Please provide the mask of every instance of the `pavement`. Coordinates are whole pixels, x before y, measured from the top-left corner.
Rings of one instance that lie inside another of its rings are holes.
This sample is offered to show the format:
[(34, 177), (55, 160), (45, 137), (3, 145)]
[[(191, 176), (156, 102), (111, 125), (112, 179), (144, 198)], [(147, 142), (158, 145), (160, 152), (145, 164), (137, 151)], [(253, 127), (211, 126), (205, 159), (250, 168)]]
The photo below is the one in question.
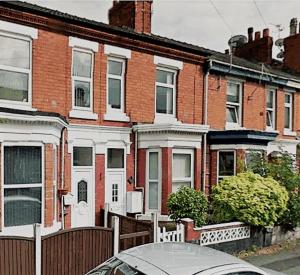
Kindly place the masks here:
[(299, 242), (291, 247), (287, 247), (274, 253), (267, 255), (261, 255), (251, 256), (243, 259), (257, 266), (263, 267), (271, 269), (282, 272), (288, 275), (300, 275), (300, 244)]

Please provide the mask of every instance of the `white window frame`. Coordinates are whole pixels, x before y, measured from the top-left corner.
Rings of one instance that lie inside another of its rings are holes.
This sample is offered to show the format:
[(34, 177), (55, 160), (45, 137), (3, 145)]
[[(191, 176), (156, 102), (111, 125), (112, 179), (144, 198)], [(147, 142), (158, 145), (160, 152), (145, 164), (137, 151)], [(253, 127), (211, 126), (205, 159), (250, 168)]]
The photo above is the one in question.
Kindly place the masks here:
[[(86, 111), (92, 112), (93, 110), (93, 80), (94, 74), (94, 52), (90, 50), (81, 49), (81, 48), (74, 47), (72, 50), (72, 68), (71, 72), (72, 76), (72, 108), (73, 110)], [(86, 77), (75, 76), (73, 75), (74, 65), (74, 54), (75, 50), (77, 52), (87, 53), (92, 55), (91, 70), (91, 76), (90, 78)], [(85, 107), (75, 106), (75, 81), (79, 81), (88, 82), (90, 85), (90, 107)]]
[[(228, 93), (229, 85), (227, 85), (226, 98), (226, 114), (225, 112), (226, 118), (226, 129), (232, 129), (241, 128), (242, 124), (242, 117), (243, 99), (243, 82), (233, 80), (229, 79), (227, 83), (229, 84), (230, 83), (237, 85), (239, 85), (239, 103), (231, 102), (227, 101), (227, 97)], [(228, 122), (227, 119), (227, 108), (234, 108), (237, 118), (238, 123)], [(236, 110), (238, 107), (238, 111)]]
[[(7, 189), (28, 188), (41, 187), (41, 196), (42, 200), (41, 211), (41, 222), (42, 228), (44, 224), (45, 208), (45, 196), (44, 192), (45, 192), (44, 188), (45, 182), (45, 149), (43, 143), (35, 142), (4, 142), (1, 146), (1, 163), (3, 163), (1, 171), (1, 180), (3, 184), (1, 192), (1, 207), (3, 215), (1, 219), (2, 225), (2, 231), (5, 235), (7, 233), (10, 235), (16, 234), (17, 235), (31, 235), (33, 224), (27, 225), (5, 227), (4, 218), (4, 190)], [(38, 184), (12, 184), (8, 187), (4, 185), (4, 147), (14, 147), (16, 146), (29, 147), (41, 147), (42, 157), (41, 161), (42, 163), (42, 182)]]
[[(293, 93), (287, 92), (285, 92), (284, 95), (284, 97), (287, 95), (290, 97), (290, 103), (286, 103), (284, 98), (284, 108), (289, 108), (290, 116), (289, 126), (290, 127), (286, 128), (284, 124), (284, 128), (284, 129), (288, 131), (292, 132), (293, 126)], [(284, 118), (284, 123), (285, 125), (285, 116)], [(285, 115), (285, 112), (284, 113)]]
[(32, 39), (29, 37), (13, 34), (6, 32), (0, 31), (0, 36), (3, 36), (20, 40), (25, 40), (23, 41), (29, 42), (29, 64), (30, 68), (28, 69), (15, 67), (11, 66), (3, 65), (0, 64), (0, 70), (4, 70), (12, 72), (24, 73), (28, 74), (28, 101), (24, 102), (9, 100), (0, 99), (0, 106), (3, 107), (9, 107), (15, 109), (32, 110), (36, 110), (32, 108)]
[(232, 152), (234, 155), (234, 174), (232, 175), (236, 175), (236, 151), (234, 150), (219, 150), (217, 153), (217, 183), (218, 183), (224, 178), (229, 176), (220, 176), (219, 171), (219, 162), (220, 156), (219, 158), (220, 153), (225, 152)]
[[(276, 128), (276, 99), (277, 93), (275, 88), (270, 88), (267, 90), (266, 101), (266, 130), (269, 130), (274, 131)], [(273, 95), (273, 99), (272, 106), (273, 104), (272, 108), (268, 107), (267, 105), (267, 101), (268, 93), (272, 93)], [(272, 124), (273, 125), (269, 126), (267, 124), (268, 116), (268, 112), (272, 112), (271, 120)]]
[[(145, 200), (146, 206), (146, 213), (155, 212), (161, 213), (162, 192), (162, 164), (161, 149), (149, 149), (148, 151), (147, 149), (146, 162), (146, 196)], [(157, 178), (158, 186), (158, 209), (150, 209), (149, 206), (149, 194), (150, 190), (149, 188), (149, 184), (151, 180), (149, 178), (149, 157), (150, 153), (158, 153), (158, 180)]]
[[(176, 111), (177, 104), (176, 106), (177, 90), (177, 77), (178, 71), (174, 69), (167, 68), (162, 66), (157, 66), (156, 69), (156, 75), (158, 70), (174, 73), (173, 80), (173, 84), (169, 84), (158, 82), (157, 83), (156, 76), (155, 77), (155, 120), (160, 122), (169, 122), (176, 121), (176, 115), (177, 109)], [(164, 88), (169, 88), (173, 89), (173, 114), (169, 114), (157, 113), (157, 106), (156, 102), (157, 96), (157, 86), (166, 87)]]
[(53, 158), (54, 156), (53, 163), (53, 214), (54, 212), (53, 219), (53, 223), (54, 225), (57, 221), (57, 188), (58, 170), (58, 153), (57, 146), (55, 145), (53, 145)]
[[(107, 60), (107, 67), (106, 88), (106, 115), (105, 113), (104, 118), (106, 120), (117, 121), (121, 121), (128, 122), (130, 118), (126, 116), (125, 111), (125, 79), (126, 65), (126, 61), (124, 58), (112, 56), (109, 56)], [(120, 80), (121, 80), (121, 104), (120, 109), (111, 108), (109, 104), (109, 78)], [(110, 61), (114, 61), (118, 62), (122, 64), (122, 72), (121, 76), (116, 75), (112, 74), (109, 74), (109, 63)]]
[(189, 154), (191, 157), (191, 177), (189, 178), (174, 178), (173, 172), (172, 175), (172, 191), (173, 189), (173, 182), (180, 182), (191, 181), (191, 185), (190, 188), (194, 188), (194, 161), (195, 163), (194, 156), (194, 150), (192, 149), (173, 149), (172, 152), (172, 172), (173, 170), (173, 166), (174, 154), (185, 154), (183, 155)]

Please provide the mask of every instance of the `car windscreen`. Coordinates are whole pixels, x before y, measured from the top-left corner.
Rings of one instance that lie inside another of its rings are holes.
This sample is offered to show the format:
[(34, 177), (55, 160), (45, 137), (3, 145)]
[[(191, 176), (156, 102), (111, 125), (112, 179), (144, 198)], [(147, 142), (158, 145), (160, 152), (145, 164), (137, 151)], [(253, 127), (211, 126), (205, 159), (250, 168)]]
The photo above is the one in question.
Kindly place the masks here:
[(92, 271), (93, 272), (88, 273), (88, 275), (145, 275), (145, 274), (128, 265), (128, 264), (116, 258), (113, 258), (108, 261)]

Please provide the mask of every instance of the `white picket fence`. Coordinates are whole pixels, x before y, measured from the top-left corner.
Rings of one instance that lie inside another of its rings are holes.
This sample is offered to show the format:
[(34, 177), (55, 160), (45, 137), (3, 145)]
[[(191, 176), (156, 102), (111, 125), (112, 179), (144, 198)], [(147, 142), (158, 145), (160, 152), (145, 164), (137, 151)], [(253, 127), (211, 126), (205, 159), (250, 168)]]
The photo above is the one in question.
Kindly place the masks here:
[(177, 224), (176, 226), (176, 230), (172, 231), (168, 231), (167, 232), (166, 227), (162, 227), (162, 228), (158, 226), (158, 217), (157, 213), (152, 213), (152, 218), (151, 218), (154, 224), (154, 242), (184, 242), (185, 240), (185, 234), (184, 225), (182, 224)]
[(183, 242), (185, 241), (184, 230), (184, 225), (182, 224), (177, 224), (176, 226), (176, 230), (174, 231), (166, 231), (166, 227), (161, 228), (159, 227), (158, 226), (157, 242)]

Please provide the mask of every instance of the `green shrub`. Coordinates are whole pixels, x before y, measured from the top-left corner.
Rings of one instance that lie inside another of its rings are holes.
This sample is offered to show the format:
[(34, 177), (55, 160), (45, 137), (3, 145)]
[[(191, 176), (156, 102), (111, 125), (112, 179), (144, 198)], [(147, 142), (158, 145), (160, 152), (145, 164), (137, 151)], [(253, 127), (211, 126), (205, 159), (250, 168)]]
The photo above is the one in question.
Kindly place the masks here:
[(271, 177), (277, 181), (286, 188), (289, 194), (289, 200), (287, 205), (287, 209), (279, 221), (278, 220), (279, 224), (286, 226), (288, 229), (293, 228), (300, 226), (300, 192), (299, 194), (300, 186), (300, 177), (296, 169), (294, 157), (290, 154), (286, 152), (280, 152), (279, 157), (268, 160), (263, 156), (257, 156), (256, 158), (252, 158), (251, 164), (249, 165), (248, 169), (254, 172), (259, 174), (264, 177)]
[(237, 176), (226, 177), (217, 185), (213, 188), (212, 195), (212, 209), (213, 213), (212, 217), (215, 222), (228, 222), (236, 220), (252, 225), (259, 226), (272, 226), (282, 215), (286, 211), (288, 198), (288, 194), (285, 188), (281, 186), (278, 182), (271, 178), (264, 178), (257, 174), (250, 172), (238, 174)]
[(168, 207), (170, 216), (173, 220), (178, 221), (183, 218), (190, 218), (194, 220), (196, 226), (200, 226), (204, 225), (206, 221), (207, 211), (207, 206), (208, 204), (205, 195), (201, 192), (188, 187), (183, 186), (175, 193), (171, 193), (168, 199), (167, 206)]

